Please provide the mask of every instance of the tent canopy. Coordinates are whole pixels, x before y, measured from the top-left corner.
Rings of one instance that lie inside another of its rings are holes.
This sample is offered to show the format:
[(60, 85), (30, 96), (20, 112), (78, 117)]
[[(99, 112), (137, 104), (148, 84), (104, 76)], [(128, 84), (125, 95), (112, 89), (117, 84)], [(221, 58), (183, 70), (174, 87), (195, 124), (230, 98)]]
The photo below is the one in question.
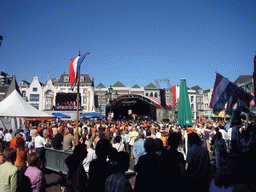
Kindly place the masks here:
[(53, 113), (52, 115), (58, 118), (71, 118), (71, 117), (65, 114), (61, 113)]
[(47, 120), (51, 119), (55, 119), (56, 117), (53, 116), (44, 112), (40, 111), (32, 106), (22, 98), (22, 96), (16, 91), (18, 90), (13, 90), (13, 92), (7, 97), (2, 101), (0, 103), (0, 117), (22, 117), (35, 119), (36, 118), (43, 120), (47, 119)]
[(98, 118), (96, 117), (101, 118), (105, 118), (106, 116), (99, 113), (93, 112), (91, 113), (85, 114), (81, 116), (80, 115), (80, 119), (93, 118)]

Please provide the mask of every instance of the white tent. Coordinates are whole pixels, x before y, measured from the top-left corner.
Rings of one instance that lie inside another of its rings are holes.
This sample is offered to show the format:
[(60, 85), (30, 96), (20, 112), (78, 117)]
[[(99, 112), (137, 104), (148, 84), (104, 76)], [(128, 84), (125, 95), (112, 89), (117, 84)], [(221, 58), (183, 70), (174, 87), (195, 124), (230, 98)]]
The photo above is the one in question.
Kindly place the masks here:
[[(55, 119), (55, 117), (54, 116), (41, 111), (35, 108), (22, 98), (22, 97), (18, 92), (17, 90), (13, 90), (13, 92), (7, 97), (2, 101), (0, 103), (0, 114), (2, 126), (6, 128), (10, 128), (9, 126), (7, 127), (4, 125), (6, 120), (3, 119), (6, 118), (12, 118), (13, 120), (17, 118), (24, 118), (30, 120), (40, 120)], [(17, 127), (17, 124), (19, 124), (17, 120), (15, 120), (15, 123), (12, 123), (12, 127), (14, 131)]]
[(15, 90), (10, 94), (10, 95), (1, 102), (0, 103), (0, 116), (3, 117), (3, 116), (6, 117), (55, 117), (51, 115), (41, 111), (35, 108), (22, 98), (20, 94)]

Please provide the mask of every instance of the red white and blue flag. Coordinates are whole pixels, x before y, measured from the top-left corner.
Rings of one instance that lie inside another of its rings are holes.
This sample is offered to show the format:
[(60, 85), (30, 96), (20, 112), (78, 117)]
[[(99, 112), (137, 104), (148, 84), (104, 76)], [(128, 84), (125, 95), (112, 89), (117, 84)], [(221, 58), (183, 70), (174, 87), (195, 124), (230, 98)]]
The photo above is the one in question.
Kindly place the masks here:
[(213, 113), (217, 115), (224, 109), (226, 102), (227, 104), (226, 114), (232, 115), (232, 108), (237, 102), (237, 108), (240, 112), (244, 111), (245, 112), (247, 111), (250, 104), (250, 102), (254, 97), (249, 93), (239, 87), (235, 84), (231, 82), (226, 78), (217, 73), (215, 82), (212, 94), (211, 102), (210, 103), (210, 107), (213, 108)]
[(79, 75), (79, 72), (81, 64), (86, 56), (86, 55), (90, 53), (89, 52), (81, 56), (79, 56), (71, 60), (69, 68), (69, 72), (70, 80), (71, 90), (73, 90), (76, 84), (77, 79)]

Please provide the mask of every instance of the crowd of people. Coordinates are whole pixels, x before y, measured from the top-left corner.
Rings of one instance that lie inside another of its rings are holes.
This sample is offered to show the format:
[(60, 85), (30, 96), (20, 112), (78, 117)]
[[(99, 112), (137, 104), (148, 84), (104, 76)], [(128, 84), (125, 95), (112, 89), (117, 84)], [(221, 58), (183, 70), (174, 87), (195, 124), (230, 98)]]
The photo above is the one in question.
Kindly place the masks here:
[[(255, 171), (254, 159), (256, 132), (255, 121), (245, 121), (240, 125), (231, 125), (227, 122), (205, 121), (195, 121), (193, 127), (183, 128), (177, 126), (175, 122), (161, 122), (140, 120), (114, 121), (91, 121), (80, 121), (77, 128), (73, 121), (60, 121), (56, 123), (47, 121), (41, 122), (35, 126), (29, 126), (15, 130), (4, 130), (0, 127), (0, 191), (34, 191), (44, 191), (48, 186), (45, 181), (44, 175), (45, 165), (45, 148), (52, 148), (56, 150), (69, 151), (73, 153), (65, 160), (68, 170), (67, 175), (61, 174), (62, 178), (57, 181), (61, 184), (63, 191), (104, 191), (108, 192), (127, 191), (187, 191), (192, 189), (199, 191), (235, 191), (246, 186), (255, 190), (254, 182), (249, 173)], [(128, 171), (132, 158), (135, 162), (133, 169)], [(133, 187), (129, 181), (130, 177), (136, 177)], [(213, 155), (217, 161), (211, 165), (211, 159)]]

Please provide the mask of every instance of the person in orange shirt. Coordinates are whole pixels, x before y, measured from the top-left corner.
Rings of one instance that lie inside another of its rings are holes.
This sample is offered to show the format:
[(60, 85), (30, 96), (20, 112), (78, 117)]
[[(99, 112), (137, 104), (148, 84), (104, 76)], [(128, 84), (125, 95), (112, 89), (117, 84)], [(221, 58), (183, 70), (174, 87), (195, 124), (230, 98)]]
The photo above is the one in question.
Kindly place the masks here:
[(114, 133), (115, 132), (115, 128), (113, 126), (112, 128), (111, 126), (110, 131)]
[(26, 159), (28, 151), (29, 150), (25, 147), (25, 143), (24, 139), (19, 137), (18, 139), (17, 137), (17, 145), (16, 160), (14, 164), (19, 170), (23, 170), (22, 169), (26, 164)]
[(165, 130), (164, 132), (163, 130), (161, 139), (163, 143), (164, 148), (165, 147), (167, 147), (167, 143), (168, 137), (167, 139), (168, 134)]
[(10, 147), (14, 147), (15, 149), (17, 146), (17, 144), (16, 143), (18, 138), (20, 138), (24, 139), (22, 135), (21, 134), (17, 134), (16, 137), (13, 137), (10, 142)]
[(193, 129), (194, 128), (190, 127), (188, 129), (188, 134), (193, 133)]
[(42, 126), (38, 126), (37, 129), (37, 131), (41, 131), (43, 129)]
[(17, 147), (16, 143), (17, 139), (17, 137), (13, 137), (10, 142), (10, 147), (12, 148), (16, 148)]

